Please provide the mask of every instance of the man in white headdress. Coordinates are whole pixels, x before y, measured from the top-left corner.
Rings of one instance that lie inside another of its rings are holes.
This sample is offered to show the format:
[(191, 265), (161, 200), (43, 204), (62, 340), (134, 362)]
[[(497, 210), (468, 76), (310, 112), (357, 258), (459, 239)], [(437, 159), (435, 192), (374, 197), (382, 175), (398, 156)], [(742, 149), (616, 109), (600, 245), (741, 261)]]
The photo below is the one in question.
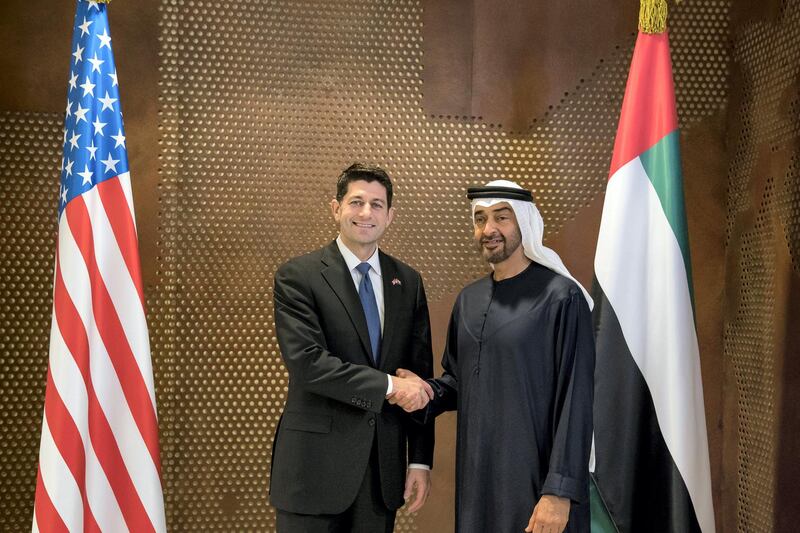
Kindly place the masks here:
[[(592, 430), (593, 375), (595, 358), (590, 309), (592, 302), (587, 292), (569, 273), (556, 253), (542, 244), (543, 222), (529, 191), (510, 181), (501, 180), (467, 190), (471, 200), (476, 244), (494, 272), (462, 289), (453, 308), (442, 365), (445, 371), (440, 378), (428, 380), (434, 394), (426, 412), (426, 419), (448, 410), (458, 410), (456, 489), (456, 531), (460, 533), (517, 532), (551, 533), (589, 531), (589, 459)], [(403, 396), (390, 400), (403, 405)], [(413, 377), (409, 372), (399, 371), (398, 375)]]

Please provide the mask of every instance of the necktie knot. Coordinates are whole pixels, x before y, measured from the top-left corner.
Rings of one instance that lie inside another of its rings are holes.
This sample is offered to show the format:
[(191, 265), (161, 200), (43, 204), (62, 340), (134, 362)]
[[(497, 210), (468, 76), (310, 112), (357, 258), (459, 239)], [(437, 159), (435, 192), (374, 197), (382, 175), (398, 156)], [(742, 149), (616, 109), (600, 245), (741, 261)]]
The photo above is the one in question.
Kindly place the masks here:
[(359, 264), (356, 268), (362, 275), (366, 276), (369, 271), (371, 267), (370, 263), (365, 262), (363, 262)]

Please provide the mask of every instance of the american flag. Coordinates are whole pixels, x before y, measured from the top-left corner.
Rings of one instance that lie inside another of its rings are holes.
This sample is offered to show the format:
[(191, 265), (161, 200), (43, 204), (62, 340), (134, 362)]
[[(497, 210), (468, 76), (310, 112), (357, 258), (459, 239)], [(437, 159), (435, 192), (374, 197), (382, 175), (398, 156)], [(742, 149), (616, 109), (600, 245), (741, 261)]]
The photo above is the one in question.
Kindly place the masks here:
[(79, 0), (74, 24), (58, 208), (58, 238), (55, 265), (53, 311), (46, 390), (32, 531), (166, 531), (161, 479), (155, 396), (126, 146), (117, 79), (105, 3)]

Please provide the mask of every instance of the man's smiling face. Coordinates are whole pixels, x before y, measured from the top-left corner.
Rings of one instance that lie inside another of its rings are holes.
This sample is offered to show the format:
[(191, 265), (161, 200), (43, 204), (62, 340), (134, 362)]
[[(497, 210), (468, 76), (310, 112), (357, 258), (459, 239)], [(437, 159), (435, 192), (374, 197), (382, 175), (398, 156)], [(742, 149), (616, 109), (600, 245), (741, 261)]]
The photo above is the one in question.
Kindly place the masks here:
[(379, 181), (372, 181), (356, 180), (349, 183), (347, 192), (340, 202), (335, 200), (331, 203), (333, 215), (340, 227), (340, 233), (343, 243), (353, 251), (370, 249), (374, 248), (392, 221), (395, 209), (388, 207), (386, 189)]
[(519, 255), (524, 253), (521, 247), (521, 232), (514, 212), (509, 203), (502, 202), (489, 207), (477, 206), (474, 212), (474, 235), (475, 243), (485, 259), (490, 263), (496, 264), (505, 261), (515, 254)]

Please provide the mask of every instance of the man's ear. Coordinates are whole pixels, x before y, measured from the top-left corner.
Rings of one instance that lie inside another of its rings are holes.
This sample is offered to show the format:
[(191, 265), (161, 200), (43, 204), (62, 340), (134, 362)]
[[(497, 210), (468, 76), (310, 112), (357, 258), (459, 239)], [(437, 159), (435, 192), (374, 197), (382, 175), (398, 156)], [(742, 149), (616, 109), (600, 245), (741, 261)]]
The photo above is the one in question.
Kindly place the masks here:
[(340, 214), (340, 203), (335, 199), (333, 199), (330, 204), (332, 214), (336, 222), (339, 222)]
[(387, 228), (389, 227), (394, 219), (396, 212), (394, 207), (390, 207), (388, 211), (387, 222)]

